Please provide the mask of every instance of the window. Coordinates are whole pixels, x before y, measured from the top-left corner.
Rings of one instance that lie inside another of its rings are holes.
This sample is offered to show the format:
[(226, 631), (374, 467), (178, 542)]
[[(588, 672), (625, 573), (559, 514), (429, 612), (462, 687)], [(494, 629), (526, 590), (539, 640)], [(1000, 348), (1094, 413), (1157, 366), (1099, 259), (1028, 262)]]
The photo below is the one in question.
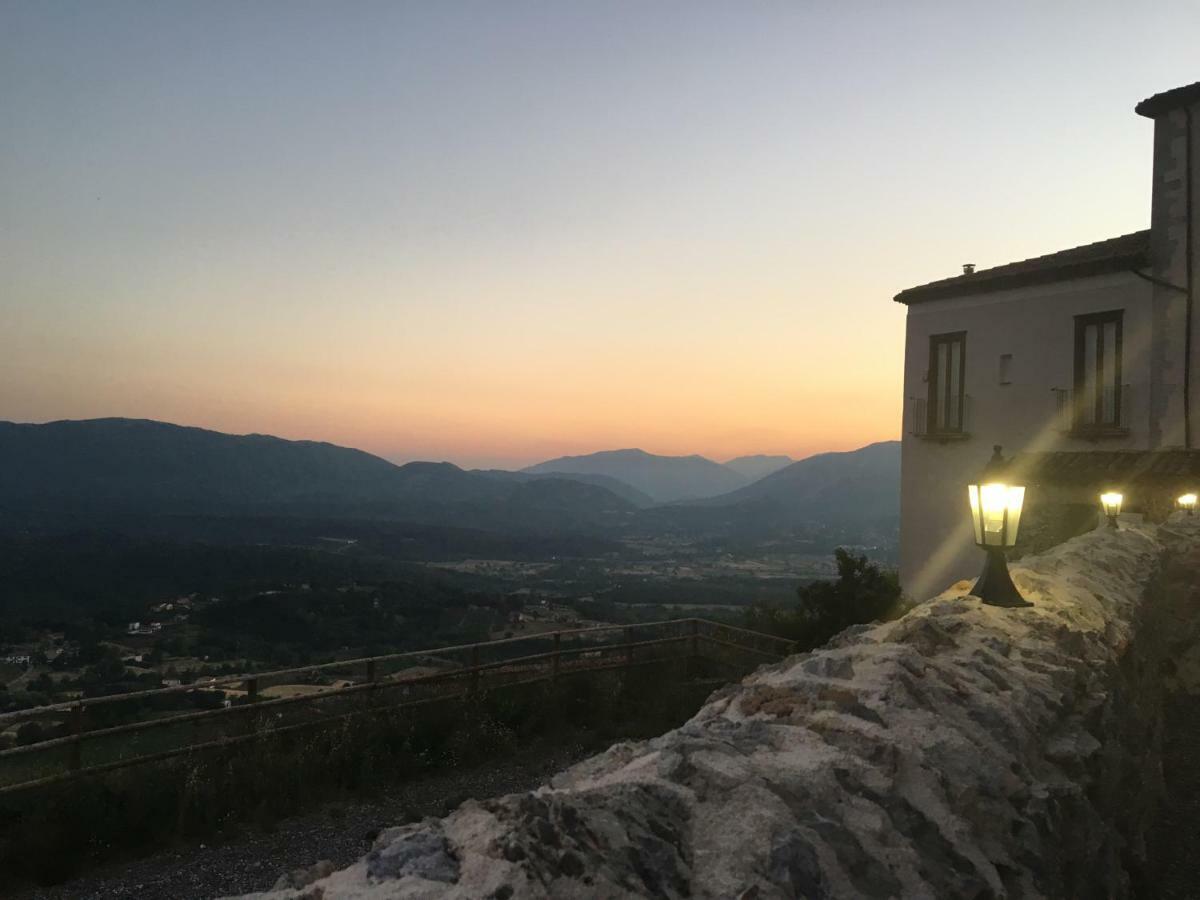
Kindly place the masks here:
[(928, 380), (927, 429), (929, 434), (961, 433), (964, 429), (964, 415), (965, 347), (966, 331), (947, 334), (933, 335), (930, 339), (930, 359)]
[(1122, 336), (1123, 310), (1075, 316), (1074, 389), (1076, 398), (1073, 425), (1076, 430), (1120, 429), (1122, 420)]

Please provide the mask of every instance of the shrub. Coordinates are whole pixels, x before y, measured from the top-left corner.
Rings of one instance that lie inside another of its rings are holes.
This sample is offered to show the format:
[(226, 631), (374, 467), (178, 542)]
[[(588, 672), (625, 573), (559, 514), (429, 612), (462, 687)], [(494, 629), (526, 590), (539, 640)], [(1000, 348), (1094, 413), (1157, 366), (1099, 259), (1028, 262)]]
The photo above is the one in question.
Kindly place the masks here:
[(746, 623), (749, 628), (776, 634), (794, 640), (802, 649), (810, 649), (824, 643), (848, 626), (891, 617), (900, 609), (901, 591), (897, 574), (868, 561), (865, 556), (855, 556), (841, 547), (834, 552), (839, 576), (835, 581), (819, 581), (800, 586), (797, 591), (797, 602), (792, 606), (769, 606), (755, 603), (746, 613)]

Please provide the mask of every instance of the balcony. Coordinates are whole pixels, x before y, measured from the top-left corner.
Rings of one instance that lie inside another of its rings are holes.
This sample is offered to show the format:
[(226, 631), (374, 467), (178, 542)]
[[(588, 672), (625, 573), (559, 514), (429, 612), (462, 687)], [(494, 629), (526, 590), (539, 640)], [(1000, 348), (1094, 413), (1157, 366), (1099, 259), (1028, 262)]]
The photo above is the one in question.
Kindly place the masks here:
[(972, 399), (970, 395), (952, 395), (946, 408), (937, 410), (937, 415), (931, 417), (927, 398), (919, 397), (908, 397), (908, 407), (910, 411), (910, 434), (923, 440), (944, 442), (967, 440), (970, 436), (970, 426), (972, 419)]
[(1102, 389), (1098, 397), (1095, 391), (1088, 391), (1085, 396), (1080, 392), (1068, 389), (1052, 388), (1055, 399), (1055, 414), (1059, 432), (1070, 437), (1095, 441), (1106, 438), (1121, 438), (1129, 435), (1130, 385), (1125, 384), (1118, 387)]

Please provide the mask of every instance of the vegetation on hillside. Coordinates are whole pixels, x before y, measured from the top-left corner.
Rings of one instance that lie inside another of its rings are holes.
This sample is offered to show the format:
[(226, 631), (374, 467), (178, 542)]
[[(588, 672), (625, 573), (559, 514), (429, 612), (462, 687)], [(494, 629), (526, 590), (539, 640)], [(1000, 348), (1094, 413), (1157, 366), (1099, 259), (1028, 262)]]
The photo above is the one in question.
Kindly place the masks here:
[(835, 581), (815, 581), (798, 587), (796, 603), (784, 606), (753, 604), (746, 613), (745, 621), (748, 628), (779, 635), (794, 640), (801, 649), (809, 649), (821, 645), (848, 626), (889, 618), (897, 613), (901, 606), (901, 591), (897, 573), (880, 567), (863, 556), (856, 556), (841, 547), (834, 551), (839, 575)]

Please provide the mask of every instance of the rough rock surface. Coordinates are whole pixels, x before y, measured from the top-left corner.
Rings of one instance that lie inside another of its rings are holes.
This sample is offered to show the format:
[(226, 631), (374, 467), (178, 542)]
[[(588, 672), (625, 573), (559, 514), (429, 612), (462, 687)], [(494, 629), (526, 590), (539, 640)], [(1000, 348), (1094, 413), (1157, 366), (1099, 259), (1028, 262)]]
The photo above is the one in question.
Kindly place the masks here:
[(1200, 842), (1200, 681), (1196, 664), (1200, 645), (1200, 586), (1200, 550), (1174, 556), (1163, 575), (1158, 626), (1165, 646), (1160, 682), (1163, 693), (1163, 738), (1161, 755), (1165, 795), (1149, 837), (1152, 880), (1146, 895), (1163, 900), (1189, 900), (1196, 897), (1200, 876), (1200, 858), (1194, 850)]
[(1152, 696), (1156, 662), (1136, 645), (1145, 622), (1147, 587), (1153, 583), (1163, 552), (1174, 544), (1194, 544), (1200, 529), (1182, 521), (1159, 527), (1128, 522), (1118, 531), (1099, 529), (1012, 567), (1015, 582), (1035, 607), (1010, 611), (982, 606), (964, 581), (892, 623), (849, 629), (824, 648), (769, 666), (718, 693), (684, 726), (648, 742), (624, 743), (568, 769), (534, 792), (465, 803), (447, 817), (386, 830), (360, 862), (307, 886), (254, 897), (365, 898), (726, 897), (958, 897), (1123, 896), (1136, 887), (1145, 852), (1138, 840), (1159, 787), (1157, 703)]

